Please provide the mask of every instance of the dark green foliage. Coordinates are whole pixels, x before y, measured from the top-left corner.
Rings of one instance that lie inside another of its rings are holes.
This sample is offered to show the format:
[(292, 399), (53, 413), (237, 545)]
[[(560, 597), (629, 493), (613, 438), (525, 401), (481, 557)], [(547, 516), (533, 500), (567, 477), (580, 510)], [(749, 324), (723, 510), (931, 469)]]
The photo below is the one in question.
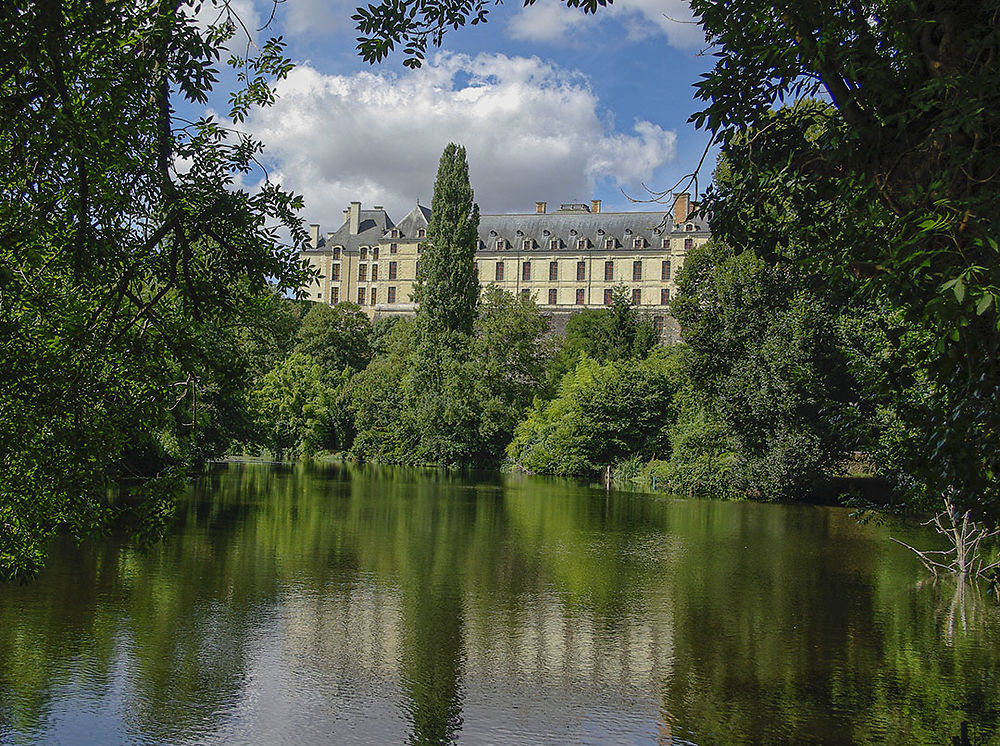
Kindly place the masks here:
[(324, 374), (338, 376), (345, 367), (355, 371), (363, 369), (371, 357), (371, 336), (372, 326), (368, 318), (358, 306), (350, 303), (341, 303), (332, 307), (323, 303), (312, 303), (309, 311), (304, 317), (297, 333), (297, 342), (293, 351), (310, 356), (320, 367)]
[(644, 358), (660, 340), (650, 318), (639, 314), (624, 288), (617, 288), (613, 293), (613, 302), (609, 308), (587, 309), (573, 314), (568, 320), (564, 334), (549, 365), (549, 387), (554, 392), (564, 374), (573, 369), (583, 354), (600, 362)]
[[(196, 23), (190, 2), (9, 2), (0, 9), (9, 52), (0, 61), (0, 376), (0, 577), (29, 576), (39, 568), (48, 537), (60, 530), (79, 537), (110, 530), (121, 512), (108, 496), (114, 481), (159, 476), (165, 494), (177, 484), (169, 465), (182, 466), (206, 457), (244, 427), (239, 333), (245, 308), (272, 294), (271, 281), (282, 289), (299, 287), (311, 276), (293, 247), (279, 241), (276, 226), (286, 226), (299, 246), (306, 237), (294, 212), (302, 202), (267, 182), (255, 195), (234, 187), (234, 174), (251, 170), (260, 145), (207, 119), (187, 124), (173, 117), (174, 97), (203, 105), (216, 78), (215, 65), (232, 24), (207, 28)], [(288, 72), (277, 42), (269, 42), (245, 67), (252, 78), (229, 114), (238, 120), (250, 106), (268, 102), (270, 93), (262, 81)], [(156, 501), (156, 486), (150, 483), (140, 493)]]
[(673, 401), (681, 381), (677, 350), (660, 348), (644, 360), (626, 360), (602, 364), (585, 356), (572, 371), (564, 376), (557, 396), (550, 402), (537, 401), (527, 416), (518, 426), (507, 452), (510, 459), (518, 466), (532, 472), (565, 475), (590, 475), (611, 464), (635, 455), (647, 459), (669, 457), (669, 427), (676, 418)]
[(421, 258), (414, 298), (420, 306), (418, 317), (429, 333), (448, 332), (471, 333), (476, 314), (476, 307), (480, 291), (475, 259), (478, 242), (479, 208), (473, 201), (473, 191), (470, 183), (465, 148), (450, 142), (442, 154), (435, 183), (431, 216), (427, 231), (427, 240)]

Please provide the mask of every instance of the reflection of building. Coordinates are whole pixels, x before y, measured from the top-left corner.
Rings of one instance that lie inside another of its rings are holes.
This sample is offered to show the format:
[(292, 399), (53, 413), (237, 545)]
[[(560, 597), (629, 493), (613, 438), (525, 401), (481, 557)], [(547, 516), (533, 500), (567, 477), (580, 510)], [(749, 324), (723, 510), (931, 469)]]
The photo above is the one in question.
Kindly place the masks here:
[[(546, 314), (562, 317), (575, 310), (608, 305), (614, 288), (623, 287), (636, 305), (650, 314), (662, 333), (667, 319), (667, 305), (675, 289), (674, 280), (688, 250), (710, 238), (708, 227), (703, 218), (690, 215), (695, 206), (686, 194), (678, 194), (670, 214), (659, 212), (602, 212), (599, 199), (588, 204), (564, 204), (555, 212), (548, 213), (546, 203), (537, 202), (535, 214), (481, 215), (477, 261), (481, 284), (494, 283), (509, 291), (532, 296)], [(321, 238), (319, 225), (310, 225), (310, 248), (301, 254), (320, 270), (322, 277), (307, 290), (309, 299), (331, 303), (354, 301), (374, 317), (414, 313), (412, 293), (431, 210), (418, 205), (396, 225), (380, 205), (364, 211), (360, 202), (352, 202), (339, 229)]]

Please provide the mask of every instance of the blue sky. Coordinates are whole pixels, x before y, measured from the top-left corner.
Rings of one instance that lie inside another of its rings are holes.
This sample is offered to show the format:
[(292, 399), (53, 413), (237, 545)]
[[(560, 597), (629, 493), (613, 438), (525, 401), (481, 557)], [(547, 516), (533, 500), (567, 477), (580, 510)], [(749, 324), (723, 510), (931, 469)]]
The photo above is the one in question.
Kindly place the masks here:
[[(467, 147), (473, 186), (483, 212), (532, 212), (536, 201), (558, 203), (602, 199), (605, 209), (656, 209), (630, 204), (621, 191), (642, 198), (642, 183), (663, 191), (694, 169), (708, 139), (686, 121), (698, 107), (692, 85), (713, 60), (684, 0), (622, 0), (590, 17), (551, 0), (523, 9), (518, 3), (495, 6), (486, 24), (449, 33), (441, 50), (432, 50), (424, 67), (415, 73), (403, 67), (399, 53), (378, 65), (367, 65), (357, 56), (350, 0), (287, 0), (277, 6), (274, 23), (258, 37), (283, 34), (297, 69), (278, 88), (278, 103), (250, 118), (244, 127), (263, 140), (272, 177), (307, 199), (306, 220), (335, 230), (348, 201), (359, 198), (365, 206), (384, 205), (398, 221), (417, 200), (430, 205), (436, 163), (445, 144), (453, 140)], [(232, 0), (243, 17), (258, 26), (270, 15), (271, 3), (260, 0)], [(704, 167), (699, 185), (704, 189), (715, 157)]]

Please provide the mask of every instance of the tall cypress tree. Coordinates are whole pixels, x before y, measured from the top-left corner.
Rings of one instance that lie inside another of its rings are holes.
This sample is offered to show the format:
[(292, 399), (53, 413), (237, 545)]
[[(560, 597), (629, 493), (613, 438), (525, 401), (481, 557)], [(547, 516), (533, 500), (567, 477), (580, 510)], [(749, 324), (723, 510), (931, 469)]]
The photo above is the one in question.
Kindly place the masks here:
[(427, 245), (421, 256), (415, 298), (420, 304), (419, 315), (430, 332), (448, 331), (472, 334), (479, 295), (479, 284), (476, 271), (475, 254), (478, 241), (479, 207), (473, 201), (473, 192), (470, 182), (465, 148), (449, 142), (442, 155), (435, 183)]

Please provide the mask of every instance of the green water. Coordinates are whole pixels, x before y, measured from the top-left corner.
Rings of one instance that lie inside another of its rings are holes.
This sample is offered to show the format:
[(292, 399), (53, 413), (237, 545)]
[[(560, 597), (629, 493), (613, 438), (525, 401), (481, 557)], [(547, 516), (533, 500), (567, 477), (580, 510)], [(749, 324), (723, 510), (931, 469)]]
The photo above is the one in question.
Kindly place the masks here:
[(0, 743), (523, 744), (946, 744), (968, 720), (973, 745), (1000, 743), (1000, 606), (970, 590), (958, 599), (953, 585), (927, 583), (918, 562), (888, 536), (931, 547), (934, 539), (918, 527), (858, 525), (844, 509), (686, 500), (606, 492), (571, 482), (491, 475), (465, 478), (445, 473), (351, 467), (323, 469), (230, 466), (201, 479), (179, 507), (176, 525), (165, 541), (144, 552), (113, 541), (56, 547), (46, 572), (28, 587), (0, 587)]

